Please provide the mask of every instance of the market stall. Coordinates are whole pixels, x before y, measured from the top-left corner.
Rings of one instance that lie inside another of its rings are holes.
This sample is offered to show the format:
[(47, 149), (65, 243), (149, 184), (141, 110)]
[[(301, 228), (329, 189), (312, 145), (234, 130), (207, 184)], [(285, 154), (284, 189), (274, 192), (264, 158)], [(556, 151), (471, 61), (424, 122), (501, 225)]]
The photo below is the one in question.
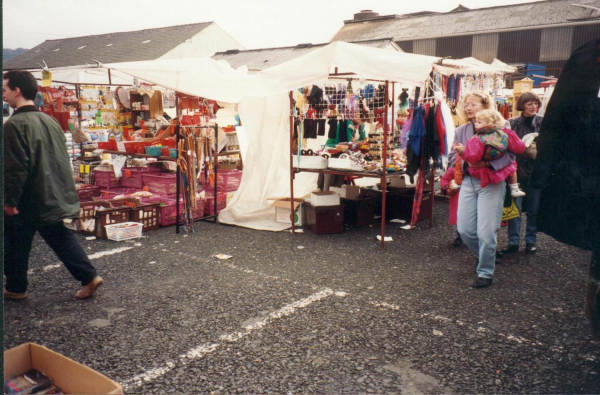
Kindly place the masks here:
[[(378, 50), (341, 42), (336, 42), (293, 60), (266, 70), (257, 74), (258, 82), (250, 91), (250, 95), (258, 97), (246, 97), (239, 103), (239, 111), (249, 138), (248, 153), (245, 158), (245, 170), (240, 188), (228, 207), (218, 216), (221, 222), (258, 229), (276, 231), (288, 228), (292, 225), (275, 222), (269, 197), (291, 197), (290, 168), (290, 146), (289, 135), (292, 123), (290, 101), (290, 91), (294, 94), (299, 88), (315, 85), (323, 88), (332, 74), (336, 74), (353, 73), (342, 76), (344, 84), (349, 76), (356, 82), (363, 80), (396, 81), (396, 87), (423, 86), (436, 63), (441, 58)], [(316, 175), (302, 171), (293, 175), (294, 196), (303, 196), (315, 189)], [(473, 70), (475, 66), (466, 62), (460, 63), (462, 70)]]
[[(336, 42), (301, 57), (259, 73), (259, 86), (251, 93), (258, 96), (270, 90), (275, 95), (265, 98), (246, 98), (241, 101), (239, 108), (245, 127), (255, 133), (245, 160), (245, 172), (240, 189), (234, 197), (230, 206), (219, 215), (220, 222), (267, 230), (282, 230), (292, 225), (273, 222), (273, 210), (270, 206), (269, 198), (291, 196), (292, 192), (297, 196), (302, 196), (314, 190), (316, 177), (313, 173), (294, 173), (289, 132), (293, 132), (293, 105), (290, 101), (290, 90), (293, 97), (298, 88), (315, 85), (322, 86), (332, 77), (340, 77), (345, 85), (349, 76), (356, 83), (362, 80), (383, 84), (392, 81), (411, 86), (421, 85), (425, 82), (433, 64), (438, 58), (425, 56), (391, 52), (340, 42)], [(383, 102), (387, 103), (389, 90), (385, 90)], [(381, 179), (382, 175), (376, 173), (371, 175)], [(288, 132), (287, 140), (283, 134), (283, 129)], [(387, 179), (387, 171), (382, 176)]]

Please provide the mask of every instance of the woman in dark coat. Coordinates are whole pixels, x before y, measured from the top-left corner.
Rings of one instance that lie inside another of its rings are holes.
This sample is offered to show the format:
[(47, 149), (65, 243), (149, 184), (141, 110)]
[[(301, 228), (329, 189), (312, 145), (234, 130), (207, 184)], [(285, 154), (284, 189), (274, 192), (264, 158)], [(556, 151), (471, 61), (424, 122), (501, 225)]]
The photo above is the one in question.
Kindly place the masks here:
[(596, 335), (600, 336), (600, 184), (600, 84), (600, 39), (596, 39), (574, 51), (563, 70), (546, 111), (537, 143), (538, 152), (531, 181), (535, 187), (542, 189), (537, 225), (539, 230), (545, 232), (559, 241), (592, 251), (592, 258), (588, 281), (586, 311)]

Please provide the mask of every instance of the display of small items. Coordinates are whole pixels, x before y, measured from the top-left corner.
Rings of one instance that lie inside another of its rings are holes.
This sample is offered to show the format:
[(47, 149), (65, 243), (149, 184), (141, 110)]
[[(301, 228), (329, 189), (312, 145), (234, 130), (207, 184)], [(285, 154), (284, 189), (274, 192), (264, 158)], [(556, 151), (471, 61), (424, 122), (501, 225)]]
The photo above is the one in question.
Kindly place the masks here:
[(148, 111), (150, 108), (149, 104), (145, 104), (142, 102), (132, 102), (131, 105), (133, 110), (144, 111)]
[[(383, 155), (383, 144), (384, 137), (383, 128), (378, 125), (375, 133), (369, 134), (368, 140), (369, 146), (369, 154), (370, 160), (380, 160)], [(388, 135), (388, 145), (387, 150), (390, 154), (393, 150), (393, 145), (392, 141), (394, 136)]]
[(40, 372), (36, 370), (31, 370), (20, 375), (9, 378), (4, 383), (4, 393), (14, 395), (23, 394), (64, 394), (64, 392), (54, 385), (51, 379)]

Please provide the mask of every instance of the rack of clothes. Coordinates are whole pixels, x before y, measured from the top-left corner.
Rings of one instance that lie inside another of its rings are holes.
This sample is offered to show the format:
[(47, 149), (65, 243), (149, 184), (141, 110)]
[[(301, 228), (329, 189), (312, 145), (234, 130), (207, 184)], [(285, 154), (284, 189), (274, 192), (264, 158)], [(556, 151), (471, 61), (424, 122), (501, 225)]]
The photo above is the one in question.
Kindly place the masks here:
[(497, 74), (481, 73), (454, 73), (446, 75), (438, 72), (433, 72), (431, 77), (436, 88), (444, 93), (446, 97), (448, 105), (452, 108), (456, 107), (465, 94), (474, 90), (479, 90), (491, 93), (495, 96), (501, 92), (503, 84), (502, 76)]

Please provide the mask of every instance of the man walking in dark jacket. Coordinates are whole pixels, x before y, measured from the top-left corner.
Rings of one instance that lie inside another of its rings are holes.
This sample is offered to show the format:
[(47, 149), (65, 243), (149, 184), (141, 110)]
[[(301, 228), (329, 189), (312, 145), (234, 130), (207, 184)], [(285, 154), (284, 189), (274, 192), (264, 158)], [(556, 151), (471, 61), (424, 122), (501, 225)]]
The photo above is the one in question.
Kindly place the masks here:
[(65, 228), (62, 220), (77, 218), (79, 214), (79, 201), (71, 171), (64, 133), (55, 119), (39, 111), (33, 104), (38, 88), (37, 82), (31, 73), (24, 71), (10, 71), (3, 75), (3, 98), (16, 111), (4, 125), (4, 218), (5, 226), (4, 237), (5, 253), (4, 272), (6, 279), (4, 299), (23, 299), (27, 297), (27, 275), (29, 255), (36, 230), (53, 250), (73, 276), (82, 283), (83, 288), (74, 295), (81, 299), (92, 296), (103, 282), (72, 232)]

